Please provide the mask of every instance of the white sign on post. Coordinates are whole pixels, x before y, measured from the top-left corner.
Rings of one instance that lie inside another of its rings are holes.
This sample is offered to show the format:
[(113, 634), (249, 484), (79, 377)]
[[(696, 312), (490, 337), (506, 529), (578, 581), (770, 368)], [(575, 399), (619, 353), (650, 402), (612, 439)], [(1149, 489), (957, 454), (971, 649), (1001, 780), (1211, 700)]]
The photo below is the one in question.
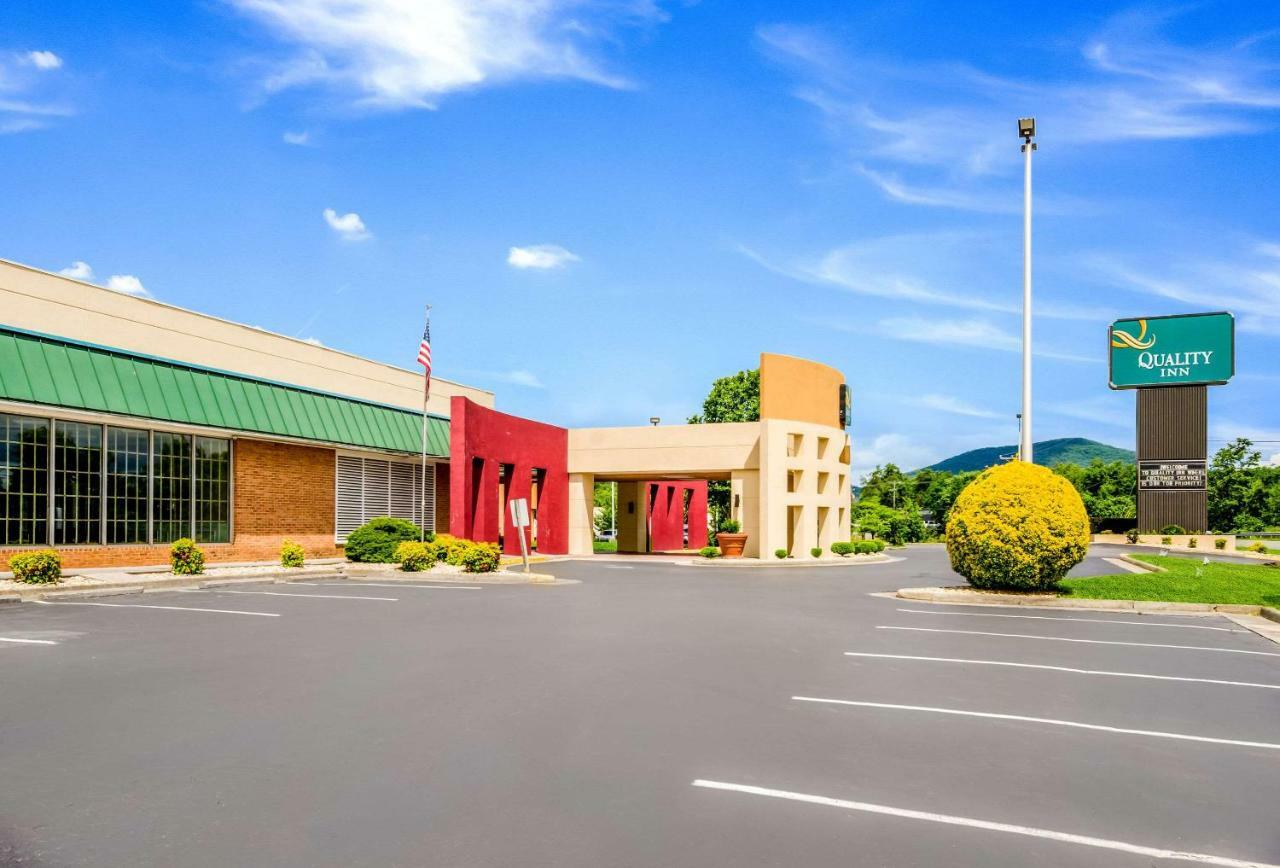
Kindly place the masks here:
[(511, 517), (511, 523), (519, 537), (525, 573), (529, 572), (528, 547), (524, 529), (530, 525), (528, 503), (527, 499), (512, 499), (509, 506)]

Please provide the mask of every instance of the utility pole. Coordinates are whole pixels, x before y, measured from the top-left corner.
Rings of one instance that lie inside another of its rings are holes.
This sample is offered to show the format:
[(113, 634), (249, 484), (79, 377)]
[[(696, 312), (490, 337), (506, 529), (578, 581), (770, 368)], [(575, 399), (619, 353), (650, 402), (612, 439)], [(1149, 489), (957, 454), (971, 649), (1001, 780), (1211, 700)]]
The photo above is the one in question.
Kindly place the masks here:
[(1025, 156), (1024, 199), (1023, 311), (1022, 384), (1022, 409), (1019, 459), (1026, 462), (1033, 462), (1032, 439), (1032, 282), (1031, 274), (1032, 260), (1032, 155), (1037, 146), (1033, 141), (1036, 131), (1035, 118), (1020, 118), (1018, 122), (1019, 136), (1023, 138), (1022, 151)]

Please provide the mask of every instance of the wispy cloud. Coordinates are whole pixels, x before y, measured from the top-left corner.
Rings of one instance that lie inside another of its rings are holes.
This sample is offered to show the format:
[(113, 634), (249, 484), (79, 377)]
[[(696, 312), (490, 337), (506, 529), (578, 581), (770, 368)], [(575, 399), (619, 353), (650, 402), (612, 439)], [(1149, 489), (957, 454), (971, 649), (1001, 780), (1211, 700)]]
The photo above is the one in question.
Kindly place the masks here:
[(545, 389), (545, 385), (535, 373), (526, 369), (492, 370), (469, 369), (462, 372), (466, 375), (477, 380), (504, 383), (521, 387), (535, 389)]
[(63, 65), (63, 59), (53, 52), (45, 50), (33, 50), (24, 52), (0, 52), (0, 134), (21, 133), (45, 128), (55, 119), (73, 114), (73, 110), (53, 94), (60, 77), (57, 72)]
[(271, 69), (263, 84), (268, 93), (301, 86), (323, 86), (351, 96), (358, 104), (389, 109), (435, 108), (445, 94), (526, 79), (569, 79), (615, 88), (630, 87), (629, 79), (613, 71), (597, 56), (625, 30), (655, 26), (667, 18), (657, 0), (434, 0), (423, 2), (401, 0), (225, 0), (230, 6), (262, 24), (294, 52), (269, 62)]
[(1002, 419), (1007, 417), (1008, 413), (1000, 413), (982, 408), (950, 395), (936, 394), (925, 394), (908, 402), (923, 408), (951, 414), (975, 418)]
[[(878, 321), (876, 330), (881, 336), (897, 340), (946, 346), (968, 347), (1006, 352), (1020, 353), (1022, 349), (1021, 338), (985, 320), (979, 319), (955, 320), (915, 317), (891, 317)], [(1032, 352), (1038, 357), (1080, 363), (1099, 363), (1105, 359), (1060, 352), (1036, 347)]]
[(323, 212), (324, 219), (331, 229), (344, 241), (363, 241), (372, 237), (359, 214), (352, 212), (340, 215), (333, 208), (326, 208)]
[(943, 455), (936, 448), (909, 435), (898, 433), (883, 433), (866, 440), (853, 436), (851, 446), (851, 479), (860, 483), (877, 466), (893, 463), (907, 471), (914, 470), (936, 462)]
[[(1078, 83), (1001, 77), (962, 63), (898, 62), (845, 53), (820, 30), (783, 24), (760, 27), (757, 33), (762, 50), (797, 76), (796, 96), (817, 109), (842, 151), (853, 155), (853, 166), (888, 198), (907, 204), (998, 213), (1010, 209), (994, 194), (986, 176), (1018, 171), (1012, 123), (1017, 113), (1036, 113), (1041, 131), (1057, 145), (1086, 145), (1139, 140), (1191, 139), (1252, 133), (1267, 129), (1269, 114), (1280, 108), (1280, 67), (1267, 40), (1242, 39), (1230, 46), (1176, 44), (1163, 37), (1162, 28), (1169, 16), (1143, 11), (1114, 16), (1078, 47)], [(910, 172), (910, 178), (889, 170), (887, 165)]]
[(580, 261), (580, 257), (561, 246), (553, 244), (541, 244), (523, 247), (515, 246), (509, 248), (506, 262), (511, 266), (518, 269), (547, 270), (561, 268), (570, 263)]
[(312, 143), (309, 131), (285, 131), (282, 135), (282, 139), (284, 143), (297, 146), (308, 146)]

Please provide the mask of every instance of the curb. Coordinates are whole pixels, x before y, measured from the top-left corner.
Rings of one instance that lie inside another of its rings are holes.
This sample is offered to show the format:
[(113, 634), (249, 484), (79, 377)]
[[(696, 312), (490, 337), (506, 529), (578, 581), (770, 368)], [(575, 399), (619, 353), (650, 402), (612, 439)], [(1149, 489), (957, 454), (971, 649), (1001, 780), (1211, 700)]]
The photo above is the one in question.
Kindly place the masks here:
[(1144, 562), (1136, 559), (1133, 555), (1127, 554), (1123, 554), (1116, 558), (1139, 568), (1145, 572), (1167, 572), (1166, 568), (1161, 566)]
[(1280, 623), (1280, 610), (1268, 607), (1262, 607), (1259, 613), (1260, 616), (1274, 622)]
[[(1228, 614), (1257, 616), (1263, 612), (1265, 607), (1239, 604), (1212, 604), (1122, 600), (1072, 599), (1047, 594), (1021, 595), (994, 593), (980, 593), (963, 589), (935, 588), (908, 588), (898, 590), (895, 595), (899, 599), (962, 605), (1051, 608), (1060, 609), (1085, 609), (1130, 612), (1203, 615)], [(1280, 611), (1273, 620), (1280, 621)]]
[(876, 555), (861, 555), (848, 557), (813, 559), (809, 560), (789, 559), (767, 561), (762, 559), (740, 558), (711, 558), (693, 557), (690, 562), (695, 566), (729, 568), (743, 567), (755, 569), (766, 568), (776, 569), (781, 568), (832, 567), (858, 565), (868, 565), (877, 563), (894, 562), (895, 559), (883, 554)]

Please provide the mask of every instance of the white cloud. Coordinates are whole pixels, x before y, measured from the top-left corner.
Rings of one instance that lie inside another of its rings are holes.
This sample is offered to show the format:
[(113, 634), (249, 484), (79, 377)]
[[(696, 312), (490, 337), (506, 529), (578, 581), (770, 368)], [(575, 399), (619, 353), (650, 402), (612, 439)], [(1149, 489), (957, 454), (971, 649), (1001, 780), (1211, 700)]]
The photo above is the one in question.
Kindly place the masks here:
[(319, 347), (323, 347), (324, 345), (320, 340), (314, 337), (309, 337), (302, 339), (304, 343)]
[(310, 133), (306, 131), (295, 132), (291, 131), (285, 131), (282, 135), (282, 139), (285, 143), (298, 146), (305, 146), (310, 145)]
[[(1005, 331), (988, 321), (976, 319), (957, 320), (928, 319), (917, 317), (882, 318), (878, 324), (878, 332), (883, 336), (898, 340), (940, 345), (970, 347), (1018, 353), (1022, 350), (1021, 337)], [(1033, 351), (1035, 356), (1065, 361), (1092, 363), (1106, 360), (1101, 357), (1095, 358), (1037, 348)]]
[(358, 213), (352, 212), (340, 215), (333, 208), (326, 208), (323, 212), (325, 222), (345, 241), (361, 241), (372, 237)]
[(543, 270), (560, 268), (572, 262), (580, 261), (580, 257), (561, 246), (552, 244), (544, 244), (525, 247), (510, 247), (506, 262), (513, 267), (520, 269), (536, 269)]
[(851, 479), (858, 485), (877, 466), (893, 463), (905, 471), (911, 471), (934, 463), (941, 457), (935, 448), (919, 442), (906, 435), (897, 433), (886, 433), (875, 436), (868, 444), (855, 436), (851, 444)]
[(546, 388), (535, 374), (527, 370), (517, 369), (508, 371), (499, 373), (495, 375), (495, 379), (515, 385), (531, 388)]
[(932, 394), (928, 394), (912, 399), (908, 402), (921, 407), (951, 414), (977, 418), (1003, 419), (1007, 418), (1008, 413), (999, 413), (981, 408), (950, 395)]
[(43, 50), (29, 51), (26, 56), (27, 61), (32, 65), (41, 70), (47, 70), (58, 69), (63, 65), (63, 61), (58, 55), (51, 51)]
[[(838, 42), (817, 29), (782, 25), (762, 26), (757, 32), (764, 53), (793, 71), (798, 82), (795, 96), (817, 109), (841, 152), (852, 155), (855, 171), (862, 162), (874, 163), (860, 172), (888, 198), (907, 204), (991, 212), (1010, 210), (988, 180), (990, 175), (1015, 175), (1021, 168), (1012, 127), (1015, 115), (1035, 113), (1045, 139), (1058, 147), (1132, 141), (1191, 139), (1263, 132), (1273, 125), (1266, 116), (1280, 108), (1280, 89), (1274, 57), (1267, 56), (1264, 39), (1244, 39), (1224, 48), (1221, 44), (1181, 45), (1168, 41), (1160, 31), (1170, 15), (1128, 13), (1114, 17), (1080, 46), (1078, 84), (1033, 77), (1005, 78), (959, 63), (886, 61), (842, 51)], [(904, 167), (913, 178), (883, 170), (885, 163)]]
[(667, 18), (656, 0), (429, 0), (224, 0), (234, 8), (264, 25), (297, 52), (275, 64), (264, 85), (269, 92), (300, 86), (323, 86), (354, 95), (360, 104), (386, 108), (434, 108), (446, 93), (525, 79), (572, 79), (615, 88), (628, 87), (628, 80), (609, 71), (592, 55), (594, 47), (614, 43), (621, 28), (656, 24)]
[(83, 261), (74, 261), (71, 265), (58, 271), (61, 275), (78, 280), (85, 281), (90, 281), (93, 277), (93, 271), (90, 265)]
[(53, 119), (72, 115), (72, 109), (54, 97), (54, 91), (58, 85), (59, 76), (49, 77), (48, 72), (60, 66), (62, 61), (57, 55), (46, 51), (32, 51), (25, 53), (0, 53), (0, 134), (11, 134), (43, 129), (49, 126)]
[(121, 275), (111, 275), (104, 286), (111, 290), (125, 294), (143, 298), (150, 298), (151, 294), (143, 285), (139, 278), (133, 275), (125, 274)]
[(1280, 451), (1271, 456), (1268, 463), (1274, 466), (1280, 466)]

